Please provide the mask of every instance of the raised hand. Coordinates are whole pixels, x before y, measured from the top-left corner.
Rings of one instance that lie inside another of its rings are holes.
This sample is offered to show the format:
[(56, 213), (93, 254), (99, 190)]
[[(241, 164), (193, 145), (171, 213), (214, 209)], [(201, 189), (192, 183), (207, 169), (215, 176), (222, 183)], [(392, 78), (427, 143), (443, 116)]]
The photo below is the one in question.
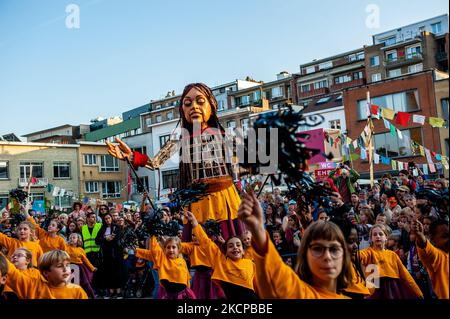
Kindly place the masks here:
[(108, 147), (108, 153), (112, 156), (121, 160), (125, 160), (125, 158), (131, 159), (133, 153), (129, 146), (128, 145), (124, 143), (121, 139), (117, 138), (115, 139), (118, 144), (119, 145), (115, 145), (107, 141), (106, 143)]
[(415, 218), (412, 222), (412, 226), (411, 228), (416, 237), (416, 244), (421, 248), (425, 248), (427, 240), (424, 234), (424, 229), (422, 223), (416, 219)]
[(241, 203), (238, 210), (238, 216), (245, 224), (250, 232), (251, 232), (255, 250), (262, 255), (267, 242), (267, 238), (264, 227), (263, 214), (262, 209), (259, 202), (254, 193), (250, 190), (250, 194), (244, 193), (241, 199)]
[(198, 224), (198, 220), (197, 222), (196, 218), (192, 212), (186, 210), (185, 212), (184, 210), (184, 217), (188, 219), (188, 220), (192, 225), (194, 229)]

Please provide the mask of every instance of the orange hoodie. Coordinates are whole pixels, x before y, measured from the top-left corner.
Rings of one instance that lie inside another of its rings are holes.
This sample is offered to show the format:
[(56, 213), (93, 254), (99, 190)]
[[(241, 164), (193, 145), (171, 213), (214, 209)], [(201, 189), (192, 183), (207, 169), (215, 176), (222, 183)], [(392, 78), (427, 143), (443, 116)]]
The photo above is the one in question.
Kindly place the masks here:
[(34, 218), (28, 216), (27, 221), (31, 222), (35, 227), (36, 231), (36, 234), (39, 239), (39, 243), (44, 253), (48, 251), (55, 250), (64, 250), (65, 248), (65, 239), (58, 235), (54, 236), (56, 237), (51, 237), (48, 232), (43, 229), (35, 222)]
[(418, 255), (422, 263), (425, 267), (429, 275), (432, 282), (433, 289), (440, 300), (441, 299), (449, 299), (449, 254), (435, 247), (428, 241), (424, 250), (417, 246)]
[(8, 237), (0, 232), (0, 246), (4, 246), (8, 251), (8, 259), (10, 259), (15, 250), (19, 248), (24, 247), (30, 250), (32, 254), (32, 266), (38, 266), (38, 261), (40, 257), (43, 253), (41, 246), (39, 245), (39, 241), (21, 241), (17, 239)]

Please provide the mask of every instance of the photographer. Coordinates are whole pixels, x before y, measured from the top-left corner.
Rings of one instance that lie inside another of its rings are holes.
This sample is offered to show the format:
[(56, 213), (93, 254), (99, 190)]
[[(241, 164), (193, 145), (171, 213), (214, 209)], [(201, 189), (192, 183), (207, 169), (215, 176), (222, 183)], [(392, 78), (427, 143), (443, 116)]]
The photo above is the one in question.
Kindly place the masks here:
[(341, 164), (339, 167), (330, 172), (329, 176), (334, 182), (339, 191), (340, 195), (342, 196), (342, 200), (346, 203), (350, 202), (350, 198), (351, 194), (355, 193), (355, 184), (360, 176), (359, 173), (352, 169), (346, 164)]

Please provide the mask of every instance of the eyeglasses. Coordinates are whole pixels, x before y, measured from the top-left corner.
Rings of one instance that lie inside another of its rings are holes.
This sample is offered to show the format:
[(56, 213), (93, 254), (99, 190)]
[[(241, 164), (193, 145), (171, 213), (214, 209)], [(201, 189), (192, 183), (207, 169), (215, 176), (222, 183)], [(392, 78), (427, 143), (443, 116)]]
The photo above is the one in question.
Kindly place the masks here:
[(312, 256), (316, 258), (319, 258), (323, 256), (326, 250), (328, 250), (332, 258), (335, 259), (342, 257), (344, 251), (343, 250), (341, 246), (334, 245), (332, 246), (324, 246), (316, 244), (309, 246)]
[(12, 253), (11, 258), (17, 257), (18, 258), (24, 257), (22, 258), (26, 258), (28, 257), (24, 254), (23, 254), (17, 253), (19, 254), (13, 254)]

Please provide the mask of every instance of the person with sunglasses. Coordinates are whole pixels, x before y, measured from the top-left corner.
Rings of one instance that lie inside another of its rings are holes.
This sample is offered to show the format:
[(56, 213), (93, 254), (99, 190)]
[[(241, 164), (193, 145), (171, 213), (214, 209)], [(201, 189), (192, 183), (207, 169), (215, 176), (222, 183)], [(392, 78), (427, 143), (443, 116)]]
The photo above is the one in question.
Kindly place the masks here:
[(239, 216), (253, 236), (252, 246), (255, 250), (254, 257), (256, 268), (256, 290), (260, 298), (267, 299), (279, 298), (288, 299), (349, 299), (341, 292), (352, 283), (351, 262), (350, 254), (343, 234), (337, 225), (329, 221), (316, 221), (309, 225), (302, 238), (298, 255), (298, 262), (294, 270), (284, 263), (264, 228), (262, 209), (255, 195), (251, 194), (243, 194), (241, 204), (238, 211)]

